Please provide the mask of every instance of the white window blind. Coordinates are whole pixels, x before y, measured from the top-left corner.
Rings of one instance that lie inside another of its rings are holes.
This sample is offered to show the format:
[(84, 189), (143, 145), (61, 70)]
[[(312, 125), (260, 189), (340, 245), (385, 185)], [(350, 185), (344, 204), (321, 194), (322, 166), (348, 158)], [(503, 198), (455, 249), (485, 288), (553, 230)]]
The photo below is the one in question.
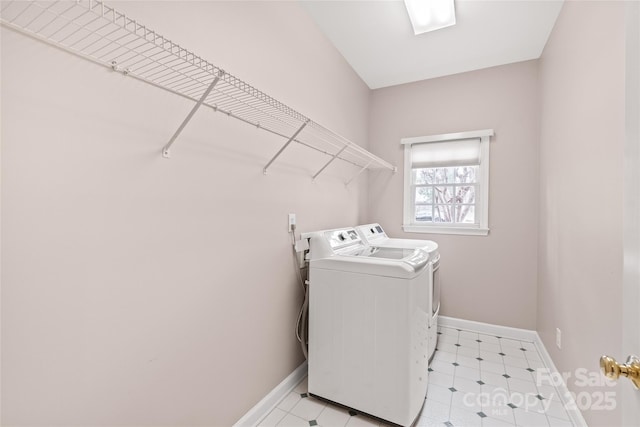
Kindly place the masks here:
[(441, 142), (432, 142), (413, 144), (411, 146), (411, 169), (459, 166), (469, 166), (480, 165), (481, 158), (480, 143), (480, 138)]
[(492, 129), (405, 138), (401, 140), (405, 152), (403, 218), (403, 228), (405, 232), (481, 235), (487, 235), (489, 231), (488, 223), (490, 151), (489, 147), (490, 139), (494, 134)]

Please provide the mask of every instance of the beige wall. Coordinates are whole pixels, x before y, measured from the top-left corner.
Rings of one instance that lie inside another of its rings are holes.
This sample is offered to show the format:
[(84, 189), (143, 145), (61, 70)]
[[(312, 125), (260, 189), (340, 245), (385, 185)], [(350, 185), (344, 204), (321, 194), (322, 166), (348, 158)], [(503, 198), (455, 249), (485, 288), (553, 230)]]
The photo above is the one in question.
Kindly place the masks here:
[[(624, 258), (623, 267), (623, 303), (622, 347), (620, 356), (624, 357), (631, 354), (638, 354), (640, 347), (640, 313), (637, 308), (640, 297), (640, 238), (640, 43), (640, 2), (626, 2), (625, 45), (626, 56), (625, 79), (625, 96), (626, 111), (625, 124), (624, 192), (623, 243)], [(618, 389), (623, 425), (640, 425), (640, 393), (627, 384), (622, 384)]]
[[(363, 219), (359, 207), (366, 199), (365, 180), (346, 189), (343, 183), (355, 169), (332, 167), (313, 184), (310, 177), (328, 158), (302, 147), (294, 147), (263, 176), (262, 167), (285, 141), (208, 110), (199, 111), (172, 149), (172, 159), (162, 159), (160, 150), (194, 104), (2, 27), (2, 425), (231, 425), (303, 361), (293, 331), (302, 293), (295, 278), (286, 225), (287, 212), (297, 212), (300, 232), (353, 224)], [(295, 2), (235, 2), (128, 2), (116, 5), (133, 17), (360, 144), (366, 143), (369, 90)]]
[[(558, 369), (575, 375), (575, 368), (585, 368), (597, 374), (599, 356), (604, 353), (619, 354), (621, 349), (622, 251), (622, 198), (625, 101), (624, 92), (624, 2), (566, 2), (540, 61), (541, 94), (540, 219), (538, 309), (537, 328)], [(615, 411), (583, 411), (589, 425), (620, 425), (619, 408)], [(555, 345), (555, 328), (562, 329), (563, 345), (561, 351)], [(573, 377), (568, 380), (570, 389), (580, 392)], [(587, 388), (588, 393), (597, 392), (595, 388)]]
[[(403, 85), (370, 92), (295, 2), (123, 2), (114, 6), (363, 146), (369, 137), (371, 151), (398, 165), (399, 173), (375, 172), (345, 190), (343, 183), (354, 169), (334, 166), (313, 185), (309, 177), (327, 158), (295, 146), (263, 177), (261, 168), (284, 141), (207, 110), (200, 111), (174, 146), (171, 160), (162, 159), (159, 151), (193, 105), (189, 102), (2, 28), (2, 241), (2, 425), (228, 425), (235, 421), (303, 361), (292, 331), (301, 295), (294, 274), (285, 222), (287, 212), (297, 212), (300, 232), (378, 220), (393, 237), (428, 238), (438, 241), (442, 252), (443, 315), (539, 331), (560, 371), (571, 372), (580, 366), (595, 370), (601, 352), (619, 353), (622, 287), (622, 178), (624, 127), (624, 19), (620, 2), (566, 2), (541, 61), (531, 61)], [(491, 150), (490, 234), (486, 238), (402, 233), (402, 137), (483, 129), (494, 128)], [(620, 412), (584, 412), (590, 425), (618, 425)], [(563, 330), (563, 350), (554, 348), (555, 327)]]
[[(369, 132), (372, 151), (398, 165), (399, 172), (392, 176), (372, 173), (370, 178), (368, 218), (372, 221), (379, 221), (390, 236), (434, 240), (438, 242), (442, 256), (441, 273), (443, 286), (442, 295), (442, 315), (520, 328), (535, 329), (536, 319), (537, 232), (538, 212), (538, 77), (537, 60), (519, 63), (372, 91)], [(489, 236), (462, 236), (408, 233), (402, 232), (403, 168), (403, 149), (400, 144), (400, 138), (482, 129), (493, 128), (496, 134), (491, 143), (490, 182)]]

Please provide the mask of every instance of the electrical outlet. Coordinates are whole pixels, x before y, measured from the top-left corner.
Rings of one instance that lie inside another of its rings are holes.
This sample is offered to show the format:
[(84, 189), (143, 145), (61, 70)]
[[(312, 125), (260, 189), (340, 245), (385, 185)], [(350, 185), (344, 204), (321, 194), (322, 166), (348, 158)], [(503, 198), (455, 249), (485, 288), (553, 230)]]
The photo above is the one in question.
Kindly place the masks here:
[(556, 345), (560, 350), (561, 348), (561, 334), (562, 334), (560, 329), (558, 328), (556, 328)]
[(292, 213), (288, 214), (288, 231), (291, 232), (293, 231), (296, 224), (296, 215), (295, 213)]

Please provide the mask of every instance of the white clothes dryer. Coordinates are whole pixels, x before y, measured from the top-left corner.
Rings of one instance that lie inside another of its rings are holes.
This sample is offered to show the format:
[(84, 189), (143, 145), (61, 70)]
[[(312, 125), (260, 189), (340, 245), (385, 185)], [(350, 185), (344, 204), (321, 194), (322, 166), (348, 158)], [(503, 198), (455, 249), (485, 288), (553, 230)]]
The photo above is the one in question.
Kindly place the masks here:
[(303, 239), (309, 239), (309, 323), (308, 390), (312, 394), (402, 426), (410, 426), (417, 419), (425, 400), (428, 381), (428, 335), (429, 299), (427, 283), (433, 270), (428, 254), (420, 249), (386, 248), (366, 245), (353, 227), (303, 234)]
[(428, 253), (430, 262), (433, 263), (433, 274), (429, 284), (429, 289), (431, 309), (431, 313), (429, 317), (429, 361), (433, 358), (437, 344), (437, 329), (440, 304), (440, 295), (441, 287), (439, 267), (440, 265), (440, 256), (437, 243), (430, 240), (389, 238), (381, 226), (377, 222), (356, 227), (356, 230), (363, 241), (369, 245), (381, 247), (418, 248), (423, 250)]

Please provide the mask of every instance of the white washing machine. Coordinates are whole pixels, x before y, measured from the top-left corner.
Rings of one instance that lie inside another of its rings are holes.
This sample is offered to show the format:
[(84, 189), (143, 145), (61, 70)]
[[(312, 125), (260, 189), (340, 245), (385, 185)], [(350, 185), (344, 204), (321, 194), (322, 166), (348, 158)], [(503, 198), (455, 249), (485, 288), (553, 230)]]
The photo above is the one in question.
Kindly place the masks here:
[(312, 394), (402, 426), (411, 426), (421, 411), (426, 395), (428, 380), (428, 338), (429, 296), (426, 284), (433, 272), (428, 253), (418, 249), (386, 248), (366, 245), (353, 227), (305, 234), (301, 237), (309, 239), (309, 323), (308, 390)]
[(429, 285), (429, 291), (431, 298), (431, 313), (429, 317), (429, 360), (432, 359), (436, 348), (438, 335), (437, 330), (438, 318), (440, 306), (440, 294), (441, 286), (439, 269), (440, 261), (440, 257), (437, 243), (430, 240), (407, 239), (389, 238), (380, 225), (376, 223), (357, 226), (356, 230), (364, 242), (372, 246), (385, 247), (414, 248), (419, 248), (427, 252), (430, 260), (433, 264), (433, 275)]

